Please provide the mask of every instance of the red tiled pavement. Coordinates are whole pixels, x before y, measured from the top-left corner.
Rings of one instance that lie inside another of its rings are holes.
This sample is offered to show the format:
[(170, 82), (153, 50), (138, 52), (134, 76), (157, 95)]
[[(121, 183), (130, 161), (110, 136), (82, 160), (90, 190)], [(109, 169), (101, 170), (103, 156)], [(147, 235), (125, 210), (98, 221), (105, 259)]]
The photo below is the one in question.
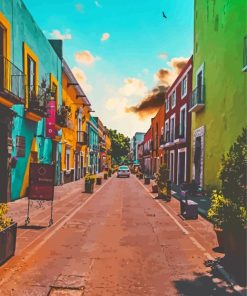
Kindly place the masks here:
[[(210, 225), (200, 218), (196, 221), (182, 221), (177, 215), (177, 204), (173, 200), (169, 205), (152, 199), (150, 195), (133, 176), (129, 179), (118, 179), (114, 177), (100, 187), (98, 192), (90, 196), (81, 193), (81, 181), (62, 187), (60, 193), (56, 193), (55, 222), (53, 227), (40, 229), (18, 229), (18, 236), (17, 255), (0, 268), (0, 295), (46, 295), (51, 291), (50, 295), (84, 295), (88, 296), (135, 295), (153, 295), (157, 296), (174, 295), (232, 295), (231, 291), (223, 280), (210, 273), (203, 263), (206, 258), (205, 253), (212, 253), (212, 249), (215, 245), (215, 239)], [(39, 219), (47, 218), (49, 213), (48, 208), (33, 217), (33, 223), (39, 225)], [(26, 206), (20, 207), (20, 222)], [(23, 243), (24, 237), (32, 245), (27, 246), (27, 242)], [(12, 214), (17, 213), (12, 205)], [(204, 228), (204, 235), (199, 232)]]

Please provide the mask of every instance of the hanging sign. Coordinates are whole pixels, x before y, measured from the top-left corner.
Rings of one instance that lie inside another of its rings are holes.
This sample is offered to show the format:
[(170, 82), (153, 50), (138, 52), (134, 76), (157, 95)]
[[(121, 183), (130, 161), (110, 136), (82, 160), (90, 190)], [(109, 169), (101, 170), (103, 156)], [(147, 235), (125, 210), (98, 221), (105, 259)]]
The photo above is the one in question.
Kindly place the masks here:
[(30, 183), (29, 188), (28, 198), (33, 200), (37, 200), (52, 201), (54, 197), (54, 167), (53, 165), (45, 164), (31, 163), (30, 166), (30, 175), (29, 179)]
[(56, 102), (53, 100), (48, 103), (48, 117), (46, 119), (46, 137), (51, 138), (53, 138), (52, 139), (56, 137), (56, 130), (55, 126), (56, 122)]

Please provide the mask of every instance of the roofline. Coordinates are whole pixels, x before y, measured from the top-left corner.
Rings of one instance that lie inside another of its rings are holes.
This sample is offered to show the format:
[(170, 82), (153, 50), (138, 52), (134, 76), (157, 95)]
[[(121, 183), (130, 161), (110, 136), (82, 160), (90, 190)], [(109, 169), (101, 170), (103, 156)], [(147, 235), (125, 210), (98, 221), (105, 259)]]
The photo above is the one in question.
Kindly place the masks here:
[(72, 72), (70, 68), (64, 58), (62, 61), (62, 67), (64, 72), (67, 76), (69, 79), (71, 83), (78, 83), (78, 85), (75, 85), (76, 90), (80, 96), (84, 96), (83, 97), (82, 99), (86, 106), (90, 107), (90, 111), (92, 110), (90, 106), (91, 106), (91, 104), (88, 99), (86, 95), (79, 84), (77, 80)]

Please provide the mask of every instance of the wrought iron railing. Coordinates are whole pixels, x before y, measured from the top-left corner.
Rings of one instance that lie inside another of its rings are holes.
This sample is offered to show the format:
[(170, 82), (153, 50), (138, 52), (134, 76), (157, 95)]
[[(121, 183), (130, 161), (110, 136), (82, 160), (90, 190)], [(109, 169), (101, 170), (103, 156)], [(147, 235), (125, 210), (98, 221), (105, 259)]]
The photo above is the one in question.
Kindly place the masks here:
[(48, 103), (50, 99), (50, 93), (48, 89), (40, 87), (39, 85), (29, 85), (28, 87), (27, 85), (28, 97), (28, 110), (46, 116), (48, 111)]
[(2, 56), (0, 56), (0, 90), (4, 92), (8, 93), (20, 99), (24, 104), (25, 94), (25, 76), (23, 72), (11, 62), (6, 58)]
[(87, 143), (87, 136), (88, 136), (86, 132), (82, 131), (77, 131), (77, 143), (82, 145), (86, 145)]
[(205, 86), (203, 85), (200, 86), (195, 88), (192, 92), (190, 98), (190, 109), (191, 109), (195, 106), (201, 104), (201, 105), (204, 104), (205, 90)]

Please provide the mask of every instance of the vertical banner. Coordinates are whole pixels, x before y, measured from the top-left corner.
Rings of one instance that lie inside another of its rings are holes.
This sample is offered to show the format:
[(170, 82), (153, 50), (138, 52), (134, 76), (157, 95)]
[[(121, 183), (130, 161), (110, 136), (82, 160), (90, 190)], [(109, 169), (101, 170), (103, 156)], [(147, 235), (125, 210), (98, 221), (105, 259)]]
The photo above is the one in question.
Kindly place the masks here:
[(48, 104), (48, 117), (46, 119), (46, 137), (54, 139), (56, 135), (55, 122), (56, 124), (56, 102), (54, 101), (50, 101)]

